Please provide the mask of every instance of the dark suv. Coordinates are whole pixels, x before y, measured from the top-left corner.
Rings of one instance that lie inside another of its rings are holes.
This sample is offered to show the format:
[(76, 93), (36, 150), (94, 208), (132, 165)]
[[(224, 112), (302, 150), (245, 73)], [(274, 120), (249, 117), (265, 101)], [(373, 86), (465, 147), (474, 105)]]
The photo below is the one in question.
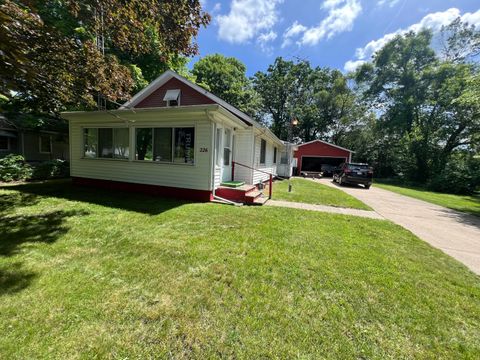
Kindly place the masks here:
[(333, 181), (337, 182), (341, 185), (346, 184), (359, 184), (364, 185), (365, 189), (369, 189), (372, 183), (373, 172), (371, 168), (367, 164), (363, 163), (343, 163), (334, 170), (333, 177)]

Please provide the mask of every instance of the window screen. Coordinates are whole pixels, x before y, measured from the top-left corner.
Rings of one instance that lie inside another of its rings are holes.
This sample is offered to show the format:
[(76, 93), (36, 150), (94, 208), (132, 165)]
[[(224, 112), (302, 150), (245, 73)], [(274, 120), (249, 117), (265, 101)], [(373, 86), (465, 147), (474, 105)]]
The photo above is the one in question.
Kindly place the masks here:
[(152, 150), (153, 144), (153, 128), (136, 128), (136, 159), (140, 160), (153, 161), (153, 154)]
[(113, 129), (111, 128), (99, 128), (98, 131), (98, 157), (103, 158), (112, 158), (113, 156)]
[(114, 136), (114, 158), (125, 159), (129, 158), (129, 128), (113, 128)]
[(154, 145), (153, 147), (154, 161), (161, 161), (172, 162), (172, 128), (154, 128)]
[(194, 164), (194, 127), (188, 128), (174, 128), (174, 137), (175, 141), (174, 148), (174, 157), (173, 161), (176, 163), (181, 163)]
[(265, 164), (266, 156), (266, 140), (262, 139), (261, 140), (260, 157), (260, 164)]
[(96, 158), (97, 156), (98, 138), (98, 129), (96, 128), (87, 128), (85, 129), (84, 130), (84, 157), (89, 158)]

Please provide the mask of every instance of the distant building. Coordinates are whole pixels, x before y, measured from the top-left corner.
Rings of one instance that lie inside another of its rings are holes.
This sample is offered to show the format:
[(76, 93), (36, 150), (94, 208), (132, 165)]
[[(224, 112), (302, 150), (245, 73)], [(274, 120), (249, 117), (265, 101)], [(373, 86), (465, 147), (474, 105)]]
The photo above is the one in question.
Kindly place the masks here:
[(69, 159), (68, 130), (68, 125), (63, 119), (43, 118), (33, 121), (28, 115), (9, 116), (4, 114), (0, 114), (0, 159), (11, 153), (22, 155), (29, 162), (38, 162), (56, 159)]

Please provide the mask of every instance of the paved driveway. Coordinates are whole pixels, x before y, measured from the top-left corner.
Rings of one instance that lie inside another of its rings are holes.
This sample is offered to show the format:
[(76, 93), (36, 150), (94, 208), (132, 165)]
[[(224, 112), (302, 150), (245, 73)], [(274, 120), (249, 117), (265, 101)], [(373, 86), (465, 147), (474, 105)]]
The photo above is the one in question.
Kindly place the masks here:
[(373, 185), (369, 190), (359, 187), (349, 186), (341, 187), (326, 177), (316, 181), (338, 188), (357, 198), (374, 209), (380, 215), (402, 226), (433, 246), (441, 250), (464, 264), (474, 272), (480, 275), (480, 218), (409, 197), (378, 188)]

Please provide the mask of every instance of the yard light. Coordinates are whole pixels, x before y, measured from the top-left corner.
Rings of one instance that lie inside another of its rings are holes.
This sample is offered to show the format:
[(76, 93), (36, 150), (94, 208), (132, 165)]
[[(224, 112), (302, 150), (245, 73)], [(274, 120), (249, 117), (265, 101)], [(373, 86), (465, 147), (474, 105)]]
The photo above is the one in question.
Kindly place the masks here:
[(297, 118), (293, 118), (291, 122), (292, 126), (297, 126), (298, 124), (298, 119)]

